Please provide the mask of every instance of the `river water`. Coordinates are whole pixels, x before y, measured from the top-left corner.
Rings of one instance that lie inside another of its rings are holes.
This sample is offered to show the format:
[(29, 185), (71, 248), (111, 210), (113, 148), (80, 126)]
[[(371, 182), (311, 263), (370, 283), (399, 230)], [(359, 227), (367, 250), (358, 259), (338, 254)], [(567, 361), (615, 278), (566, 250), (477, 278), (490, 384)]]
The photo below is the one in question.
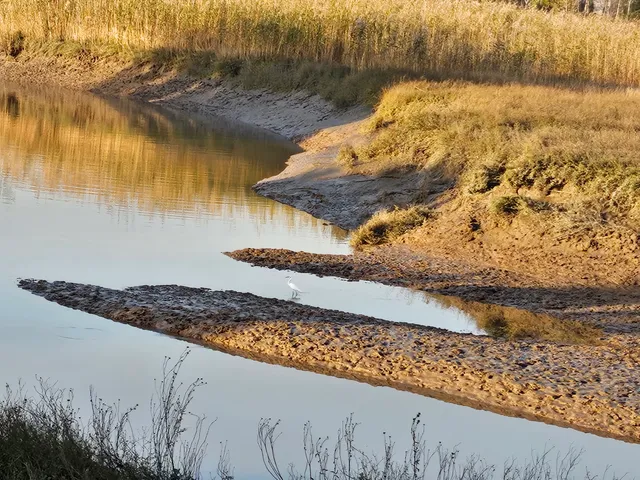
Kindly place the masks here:
[[(249, 187), (262, 178), (278, 173), (297, 147), (267, 133), (224, 122), (214, 122), (124, 100), (53, 90), (26, 89), (0, 85), (0, 327), (0, 381), (15, 384), (21, 379), (30, 387), (38, 374), (74, 391), (80, 411), (86, 412), (89, 386), (94, 386), (103, 399), (128, 405), (148, 403), (165, 356), (179, 357), (186, 343), (58, 306), (16, 288), (16, 278), (36, 278), (97, 284), (117, 288), (134, 285), (171, 283), (241, 291), (284, 299), (290, 295), (283, 272), (256, 268), (229, 259), (221, 252), (247, 247), (275, 247), (323, 253), (349, 253), (347, 234), (306, 214), (255, 195)], [(202, 376), (208, 383), (200, 389), (190, 410), (217, 419), (212, 429), (206, 469), (215, 467), (219, 442), (227, 441), (237, 479), (266, 477), (255, 441), (257, 423), (261, 417), (281, 418), (283, 434), (279, 441), (282, 465), (301, 459), (302, 424), (311, 420), (316, 434), (333, 436), (344, 418), (354, 412), (361, 449), (382, 451), (382, 431), (394, 437), (399, 450), (406, 448), (411, 418), (421, 412), (430, 445), (458, 446), (463, 456), (476, 454), (499, 466), (510, 457), (526, 460), (532, 451), (584, 449), (579, 476), (587, 469), (598, 474), (611, 464), (617, 473), (640, 478), (640, 446), (565, 429), (450, 404), (406, 392), (265, 364), (194, 346), (181, 374), (186, 382)], [(302, 303), (478, 334), (482, 333), (468, 316), (404, 289), (297, 274), (294, 280), (305, 292)], [(142, 426), (149, 416), (143, 407), (134, 419)]]

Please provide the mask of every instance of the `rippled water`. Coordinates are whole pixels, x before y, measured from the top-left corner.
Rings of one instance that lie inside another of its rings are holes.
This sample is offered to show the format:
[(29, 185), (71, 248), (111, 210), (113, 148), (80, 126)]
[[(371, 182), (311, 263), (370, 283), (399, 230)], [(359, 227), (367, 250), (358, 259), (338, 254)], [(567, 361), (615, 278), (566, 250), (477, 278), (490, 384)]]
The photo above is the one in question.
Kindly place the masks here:
[[(145, 405), (165, 355), (178, 356), (187, 344), (48, 303), (15, 287), (18, 276), (91, 283), (118, 288), (131, 285), (172, 283), (251, 292), (263, 296), (288, 298), (284, 272), (255, 268), (229, 259), (220, 252), (246, 247), (276, 247), (327, 253), (348, 253), (347, 234), (308, 215), (255, 195), (249, 187), (259, 179), (278, 173), (297, 147), (265, 133), (223, 122), (214, 123), (131, 102), (52, 90), (26, 90), (6, 85), (0, 88), (0, 251), (0, 381), (14, 383), (20, 378), (32, 384), (37, 373), (74, 389), (80, 406), (85, 408), (89, 385), (94, 385), (103, 398)], [(347, 415), (354, 411), (363, 447), (382, 448), (382, 431), (392, 434), (402, 450), (413, 414), (422, 412), (431, 444), (459, 445), (463, 454), (476, 453), (498, 464), (512, 455), (522, 458), (552, 445), (565, 452), (570, 446), (586, 449), (584, 464), (599, 472), (610, 462), (618, 471), (640, 475), (635, 459), (640, 453), (638, 446), (450, 404), (408, 393), (246, 360), (196, 346), (183, 371), (185, 380), (201, 376), (209, 382), (198, 394), (193, 410), (218, 419), (212, 430), (210, 464), (215, 463), (218, 441), (228, 440), (237, 478), (265, 477), (255, 441), (256, 424), (261, 417), (282, 418), (284, 431), (280, 444), (284, 464), (299, 457), (303, 423), (310, 419), (318, 434), (333, 435)], [(405, 290), (366, 283), (351, 283), (299, 274), (295, 280), (306, 292), (303, 303), (480, 334), (471, 317)], [(142, 424), (147, 420), (144, 408), (136, 420)]]

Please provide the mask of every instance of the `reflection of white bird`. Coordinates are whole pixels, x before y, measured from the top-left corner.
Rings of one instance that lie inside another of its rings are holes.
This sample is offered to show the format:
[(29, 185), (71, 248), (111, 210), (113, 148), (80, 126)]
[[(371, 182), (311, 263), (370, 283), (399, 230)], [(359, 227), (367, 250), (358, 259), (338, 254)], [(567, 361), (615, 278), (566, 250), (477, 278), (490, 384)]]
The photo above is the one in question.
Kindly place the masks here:
[(288, 276), (286, 277), (288, 286), (292, 289), (292, 298), (297, 298), (300, 293), (304, 293), (292, 282), (292, 276)]

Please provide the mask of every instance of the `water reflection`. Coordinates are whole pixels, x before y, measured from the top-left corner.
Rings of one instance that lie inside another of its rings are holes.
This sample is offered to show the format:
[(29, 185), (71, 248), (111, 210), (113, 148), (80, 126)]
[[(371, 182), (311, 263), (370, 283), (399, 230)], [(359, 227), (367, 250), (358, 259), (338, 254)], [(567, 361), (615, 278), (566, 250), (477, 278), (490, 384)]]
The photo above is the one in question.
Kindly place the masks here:
[(15, 195), (12, 189), (9, 181), (4, 176), (0, 176), (0, 203), (7, 203), (7, 204), (15, 202)]
[(557, 318), (544, 314), (538, 314), (516, 308), (465, 300), (457, 297), (433, 294), (424, 294), (425, 302), (433, 302), (438, 306), (460, 312), (476, 325), (479, 331), (496, 338), (527, 339), (566, 343), (583, 344), (596, 344), (602, 336), (602, 330), (581, 322)]
[[(289, 142), (277, 141), (268, 133), (251, 131), (251, 135), (238, 126), (216, 125), (215, 131), (207, 124), (172, 114), (166, 111), (120, 99), (105, 98), (57, 90), (40, 91), (35, 94), (25, 94), (20, 88), (0, 87), (0, 105), (4, 106), (0, 120), (0, 174), (31, 190), (39, 197), (53, 198), (62, 195), (82, 200), (88, 199), (116, 210), (123, 218), (135, 211), (164, 216), (212, 216), (228, 220), (256, 217), (261, 224), (277, 217), (287, 220), (291, 227), (302, 219), (317, 228), (322, 223), (310, 216), (302, 217), (287, 207), (250, 194), (250, 187), (260, 179), (276, 174), (282, 169), (283, 160), (298, 150)], [(334, 227), (331, 234), (345, 239), (346, 233)], [(3, 197), (11, 198), (2, 182), (0, 186)]]

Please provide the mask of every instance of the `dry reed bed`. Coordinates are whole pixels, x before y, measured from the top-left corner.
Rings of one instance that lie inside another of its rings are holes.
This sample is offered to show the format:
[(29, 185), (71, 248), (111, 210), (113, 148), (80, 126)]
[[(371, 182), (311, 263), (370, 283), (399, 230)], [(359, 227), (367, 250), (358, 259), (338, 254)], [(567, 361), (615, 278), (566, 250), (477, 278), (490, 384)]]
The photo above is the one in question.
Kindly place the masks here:
[(568, 79), (575, 81), (638, 86), (640, 81), (640, 25), (635, 22), (522, 9), (510, 4), (461, 0), (353, 1), (319, 0), (195, 0), (187, 2), (171, 0), (5, 0), (0, 3), (0, 31), (6, 37), (22, 30), (27, 40), (64, 40), (112, 45), (116, 51), (166, 49), (193, 51), (211, 50), (226, 56), (284, 58), (336, 63), (358, 68), (395, 68), (446, 75), (484, 76), (536, 80)]

